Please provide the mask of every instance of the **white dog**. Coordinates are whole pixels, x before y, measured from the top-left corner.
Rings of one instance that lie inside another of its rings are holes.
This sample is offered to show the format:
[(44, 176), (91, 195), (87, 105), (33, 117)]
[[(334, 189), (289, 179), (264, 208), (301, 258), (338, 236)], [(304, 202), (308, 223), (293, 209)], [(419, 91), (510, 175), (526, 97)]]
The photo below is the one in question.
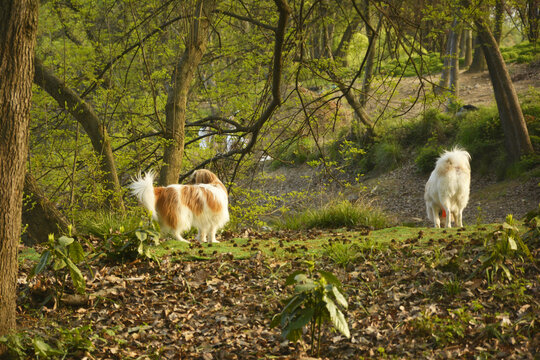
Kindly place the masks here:
[(468, 202), (470, 189), (470, 175), (471, 171), (469, 162), (471, 158), (468, 152), (458, 147), (454, 147), (451, 151), (446, 151), (438, 158), (435, 168), (426, 184), (424, 197), (426, 204), (427, 215), (430, 220), (433, 221), (436, 228), (441, 227), (439, 214), (446, 218), (445, 225), (449, 229), (453, 220), (455, 220), (458, 226), (462, 227), (462, 213)]
[(153, 187), (154, 173), (146, 173), (144, 179), (140, 174), (129, 186), (132, 194), (136, 196), (146, 209), (151, 212), (155, 220), (159, 221), (161, 226), (170, 231), (178, 240), (188, 242), (180, 235), (194, 226), (198, 229), (198, 238), (200, 242), (206, 242), (216, 243), (216, 232), (229, 221), (228, 204), (228, 195), (225, 187), (215, 174), (208, 170), (197, 170), (191, 176), (186, 186), (177, 184), (164, 187)]

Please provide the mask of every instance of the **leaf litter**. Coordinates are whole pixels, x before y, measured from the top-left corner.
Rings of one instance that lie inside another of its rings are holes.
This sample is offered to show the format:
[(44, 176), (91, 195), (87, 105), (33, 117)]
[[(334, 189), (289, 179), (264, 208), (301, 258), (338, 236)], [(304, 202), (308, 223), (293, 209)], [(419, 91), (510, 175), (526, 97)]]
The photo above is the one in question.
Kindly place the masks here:
[[(79, 358), (92, 359), (307, 359), (308, 340), (292, 343), (281, 339), (279, 329), (270, 329), (271, 317), (279, 312), (290, 289), (284, 288), (285, 278), (293, 271), (306, 268), (302, 262), (306, 256), (300, 246), (287, 244), (299, 238), (308, 243), (324, 234), (279, 232), (265, 233), (247, 232), (245, 237), (252, 256), (236, 260), (231, 254), (214, 251), (204, 260), (192, 260), (175, 256), (165, 256), (160, 263), (139, 260), (121, 265), (104, 263), (94, 266), (93, 274), (87, 273), (87, 293), (80, 301), (64, 302), (59, 306), (39, 310), (29, 305), (27, 296), (21, 295), (18, 308), (19, 330), (45, 337), (59, 327), (69, 329), (87, 325), (92, 328), (94, 348)], [(335, 273), (343, 285), (349, 305), (345, 315), (350, 328), (351, 339), (327, 329), (322, 337), (321, 356), (328, 359), (389, 358), (477, 358), (534, 359), (539, 356), (540, 275), (536, 266), (520, 264), (522, 270), (521, 283), (496, 283), (489, 285), (481, 273), (474, 277), (469, 276), (477, 264), (473, 262), (476, 242), (481, 241), (471, 234), (466, 241), (454, 239), (428, 240), (428, 246), (418, 246), (424, 234), (421, 230), (417, 236), (402, 242), (392, 241), (387, 247), (363, 253), (345, 266), (337, 264), (324, 255), (316, 260), (319, 268)], [(330, 232), (328, 243), (352, 244), (366, 241), (366, 237), (344, 232)], [(290, 256), (275, 258), (259, 250), (265, 247), (281, 247), (286, 248)], [(21, 294), (27, 294), (32, 284), (20, 280)], [(538, 258), (539, 248), (532, 252)]]

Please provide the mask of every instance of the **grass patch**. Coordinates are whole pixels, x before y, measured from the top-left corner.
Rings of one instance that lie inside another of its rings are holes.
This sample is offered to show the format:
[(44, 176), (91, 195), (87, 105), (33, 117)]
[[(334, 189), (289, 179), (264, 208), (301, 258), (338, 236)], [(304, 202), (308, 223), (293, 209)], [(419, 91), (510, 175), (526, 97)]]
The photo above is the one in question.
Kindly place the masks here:
[(317, 229), (327, 229), (347, 227), (371, 227), (376, 229), (380, 229), (389, 225), (388, 217), (381, 210), (365, 204), (359, 203), (354, 204), (348, 201), (345, 200), (337, 202), (331, 203), (326, 206), (313, 210), (309, 209), (285, 219), (277, 225), (281, 228), (295, 230), (319, 228)]

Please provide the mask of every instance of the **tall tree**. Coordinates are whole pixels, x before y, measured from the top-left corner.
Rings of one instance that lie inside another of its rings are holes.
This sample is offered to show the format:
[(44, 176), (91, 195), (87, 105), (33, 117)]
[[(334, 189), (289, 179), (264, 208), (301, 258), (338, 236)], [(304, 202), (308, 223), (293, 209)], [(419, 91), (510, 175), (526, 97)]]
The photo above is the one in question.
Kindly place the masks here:
[(100, 160), (101, 168), (106, 178), (106, 187), (109, 191), (108, 199), (111, 206), (117, 208), (123, 209), (123, 204), (121, 196), (121, 190), (119, 182), (114, 158), (107, 129), (99, 119), (92, 106), (79, 97), (72, 89), (68, 88), (64, 82), (56, 76), (43, 65), (37, 58), (35, 64), (35, 69), (34, 82), (43, 89), (58, 102), (59, 106), (69, 112), (84, 128), (92, 143), (94, 151)]
[(164, 137), (167, 141), (165, 145), (163, 160), (164, 164), (161, 169), (159, 182), (163, 185), (177, 183), (181, 170), (184, 148), (185, 134), (186, 112), (188, 93), (196, 70), (206, 50), (211, 20), (211, 15), (215, 7), (215, 0), (199, 0), (192, 18), (184, 52), (174, 70), (172, 77), (172, 85), (169, 92), (166, 107), (166, 131)]
[(499, 48), (497, 42), (492, 33), (489, 26), (481, 16), (476, 15), (474, 21), (481, 43), (485, 56), (494, 92), (500, 119), (503, 129), (505, 137), (505, 145), (509, 156), (512, 161), (518, 160), (523, 155), (532, 153), (533, 149), (518, 97), (507, 69)]
[[(17, 252), (21, 228), (22, 196), (28, 148), (29, 109), (31, 104), (34, 50), (36, 41), (39, 2), (35, 0), (0, 0), (0, 166), (0, 206), (1, 210), (0, 227), (0, 336), (14, 330), (16, 325), (16, 279), (18, 266)], [(0, 344), (0, 357), (7, 350)]]

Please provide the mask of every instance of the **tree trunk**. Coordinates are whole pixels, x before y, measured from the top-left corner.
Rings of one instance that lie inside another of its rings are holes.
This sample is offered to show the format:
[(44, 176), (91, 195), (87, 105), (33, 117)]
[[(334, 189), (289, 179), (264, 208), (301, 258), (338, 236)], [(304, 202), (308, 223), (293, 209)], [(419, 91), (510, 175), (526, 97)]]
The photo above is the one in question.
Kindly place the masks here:
[(56, 234), (65, 233), (68, 231), (69, 222), (54, 205), (47, 198), (39, 186), (35, 178), (29, 173), (27, 173), (24, 180), (24, 194), (22, 218), (23, 225), (27, 225), (26, 231), (23, 237), (25, 245), (30, 246), (47, 240), (48, 234), (52, 233)]
[[(375, 56), (375, 46), (370, 46), (372, 47), (368, 47), (368, 51), (366, 55), (366, 61), (363, 80), (362, 85), (362, 90), (359, 99), (359, 103), (364, 107), (365, 107), (368, 97), (370, 90), (373, 73), (373, 68)], [(380, 17), (378, 22), (377, 29), (374, 31), (371, 30), (371, 21), (369, 5), (369, 0), (364, 0), (365, 17), (366, 25), (366, 35), (374, 44), (377, 39), (382, 23), (382, 17)]]
[(483, 49), (481, 45), (481, 41), (478, 35), (477, 35), (474, 42), (474, 51), (473, 55), (472, 62), (467, 71), (469, 73), (475, 73), (482, 72), (485, 70), (486, 66), (486, 62)]
[(441, 94), (450, 87), (450, 76), (452, 65), (452, 60), (457, 54), (457, 38), (458, 30), (457, 32), (458, 21), (457, 16), (453, 21), (450, 31), (448, 32), (445, 52), (443, 60), (443, 68), (441, 73), (441, 77), (438, 85), (435, 89), (435, 94)]
[(459, 29), (459, 25), (456, 17), (455, 21), (455, 25), (452, 30), (451, 43), (451, 58), (450, 62), (449, 83), (449, 89), (450, 91), (448, 104), (454, 104), (459, 96), (459, 50), (461, 38), (461, 33), (462, 33)]
[(540, 34), (540, 13), (539, 9), (540, 5), (540, 0), (529, 0), (527, 6), (528, 31), (527, 33), (529, 42), (533, 43), (537, 41)]
[(471, 66), (473, 55), (472, 29), (465, 29), (463, 35), (462, 43), (464, 44), (464, 67), (467, 68)]
[(82, 126), (89, 137), (93, 146), (94, 151), (101, 160), (101, 168), (106, 177), (105, 181), (107, 190), (109, 191), (108, 200), (111, 207), (115, 208), (124, 209), (121, 193), (121, 189), (118, 178), (115, 162), (106, 128), (101, 122), (91, 106), (83, 100), (72, 90), (67, 87), (64, 82), (44, 67), (42, 63), (36, 57), (35, 64), (35, 71), (34, 82), (48, 93), (52, 97), (57, 101), (58, 105), (69, 112)]
[[(16, 1), (0, 0), (0, 162), (0, 242), (0, 337), (16, 329), (16, 290), (18, 265), (17, 256), (18, 244), (21, 228), (22, 195), (28, 149), (28, 137), (32, 88), (33, 61), (37, 30), (39, 2), (34, 0), (22, 0)], [(5, 354), (6, 348), (0, 344), (0, 357)]]
[(483, 20), (476, 18), (475, 22), (484, 52), (497, 104), (499, 114), (505, 137), (505, 145), (511, 161), (516, 161), (523, 155), (532, 153), (533, 149), (518, 98), (497, 43), (488, 26)]
[(210, 25), (210, 17), (215, 5), (215, 0), (198, 0), (196, 7), (196, 15), (191, 24), (185, 50), (174, 71), (172, 78), (172, 86), (169, 92), (166, 107), (166, 131), (164, 136), (167, 141), (164, 150), (164, 164), (161, 169), (159, 181), (161, 185), (165, 185), (177, 183), (181, 170), (184, 148), (186, 112), (188, 92), (196, 70), (204, 53), (205, 53)]
[(504, 16), (504, 0), (496, 0), (495, 9), (495, 14), (494, 28), (493, 35), (498, 45), (500, 45), (500, 44), (502, 37), (502, 31)]

